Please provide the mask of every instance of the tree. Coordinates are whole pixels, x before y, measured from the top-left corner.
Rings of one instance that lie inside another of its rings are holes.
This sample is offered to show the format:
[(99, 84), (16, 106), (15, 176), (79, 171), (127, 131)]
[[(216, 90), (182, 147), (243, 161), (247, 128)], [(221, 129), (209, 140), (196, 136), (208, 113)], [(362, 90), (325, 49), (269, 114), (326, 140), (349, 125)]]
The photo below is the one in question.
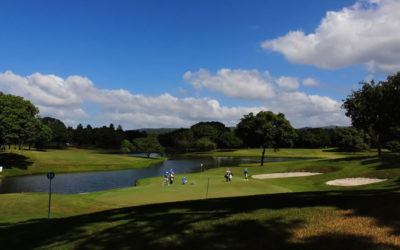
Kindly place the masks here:
[(81, 147), (84, 143), (85, 142), (84, 129), (82, 125), (83, 124), (78, 124), (78, 125), (74, 132), (74, 142), (78, 145), (76, 146)]
[(66, 126), (63, 122), (55, 118), (48, 117), (44, 117), (42, 120), (44, 124), (48, 126), (51, 129), (53, 137), (52, 138), (52, 143), (54, 143), (56, 147), (63, 147), (68, 140), (67, 134), (68, 135)]
[(88, 145), (92, 145), (94, 144), (93, 139), (93, 129), (91, 125), (89, 123), (84, 130), (84, 144)]
[(369, 135), (363, 132), (365, 131), (361, 130), (357, 130), (356, 128), (352, 127), (348, 127), (346, 128), (336, 128), (334, 131), (334, 139), (336, 143), (336, 144), (341, 150), (353, 152), (358, 152), (365, 151), (369, 149), (370, 139)]
[(201, 139), (196, 140), (195, 145), (196, 148), (201, 151), (205, 151), (214, 150), (216, 147), (216, 143), (215, 143), (209, 139), (211, 138), (205, 137), (199, 138)]
[(190, 128), (196, 138), (209, 137), (207, 138), (213, 139), (217, 137), (219, 131), (214, 127), (210, 124), (206, 122), (201, 122), (194, 125)]
[(391, 127), (387, 136), (387, 139), (386, 146), (390, 151), (395, 152), (400, 152), (400, 127)]
[(10, 146), (12, 144), (23, 146), (22, 145), (27, 138), (27, 132), (28, 128), (32, 128), (32, 124), (36, 118), (35, 116), (40, 112), (29, 100), (25, 100), (21, 97), (7, 94), (0, 93), (0, 145), (8, 144)]
[(140, 138), (135, 138), (133, 142), (136, 148), (136, 151), (143, 153), (146, 153), (147, 157), (148, 158), (149, 158), (151, 153), (163, 153), (164, 151), (163, 147), (162, 147), (157, 138), (153, 136), (148, 136), (150, 137)]
[(134, 145), (129, 141), (125, 139), (121, 143), (120, 151), (123, 153), (129, 153), (133, 151), (134, 151)]
[(49, 142), (52, 140), (53, 134), (52, 130), (48, 126), (44, 124), (40, 118), (32, 119), (26, 131), (26, 138), (25, 142), (28, 143), (29, 151), (34, 143), (36, 148), (38, 148), (43, 149), (47, 147)]
[(289, 147), (293, 146), (293, 140), (297, 137), (294, 129), (282, 113), (277, 114), (277, 115), (270, 111), (260, 111), (255, 117), (252, 112), (243, 117), (237, 126), (236, 133), (243, 141), (246, 146), (255, 147), (262, 147), (261, 166), (263, 166), (265, 152), (266, 148), (273, 148), (277, 150), (281, 147)]
[(135, 130), (129, 130), (125, 131), (125, 139), (130, 140), (128, 141), (133, 141), (134, 139), (143, 137), (147, 137), (147, 133), (145, 131)]
[(229, 131), (230, 132), (225, 132), (221, 134), (218, 138), (218, 147), (221, 148), (236, 148), (241, 146), (243, 142), (242, 141), (241, 139), (236, 136), (235, 135), (234, 133)]
[(395, 75), (387, 77), (387, 81), (380, 81), (377, 85), (373, 80), (368, 83), (364, 81), (360, 83), (362, 85), (361, 89), (354, 91), (345, 99), (342, 107), (346, 110), (346, 115), (351, 118), (354, 127), (368, 131), (372, 131), (376, 141), (376, 145), (378, 149), (378, 155), (381, 156), (382, 136), (386, 135), (391, 127), (396, 127), (400, 126), (400, 72)]
[(297, 135), (297, 139), (295, 143), (295, 147), (308, 148), (320, 148), (328, 146), (332, 146), (333, 129), (311, 128), (305, 128), (303, 129), (297, 129), (296, 131)]
[(166, 147), (166, 150), (168, 150), (168, 152), (188, 152), (193, 146), (195, 141), (194, 136), (192, 130), (188, 129), (185, 129), (181, 128), (183, 129), (179, 129), (163, 134), (158, 135), (158, 139), (162, 146)]

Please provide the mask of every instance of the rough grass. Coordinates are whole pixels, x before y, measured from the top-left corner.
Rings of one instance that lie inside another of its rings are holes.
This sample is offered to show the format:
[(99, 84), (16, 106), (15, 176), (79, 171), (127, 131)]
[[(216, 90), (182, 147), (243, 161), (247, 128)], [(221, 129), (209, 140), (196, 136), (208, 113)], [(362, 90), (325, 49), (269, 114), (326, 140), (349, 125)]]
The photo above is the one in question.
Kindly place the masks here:
[[(382, 158), (375, 157), (375, 153), (347, 154), (333, 152), (334, 157), (283, 162), (267, 162), (263, 168), (254, 163), (230, 168), (234, 175), (232, 183), (225, 183), (223, 176), (226, 168), (211, 169), (202, 173), (186, 174), (189, 184), (183, 185), (179, 182), (184, 175), (177, 175), (175, 185), (162, 187), (162, 177), (142, 179), (137, 187), (112, 190), (86, 194), (66, 195), (54, 195), (52, 202), (52, 220), (46, 221), (48, 194), (0, 194), (0, 245), (10, 249), (17, 247), (67, 249), (75, 248), (90, 249), (122, 248), (127, 249), (182, 249), (186, 248), (205, 249), (335, 249), (400, 249), (400, 165), (399, 156), (386, 153)], [(299, 171), (311, 171), (325, 174), (306, 177), (258, 180), (243, 181), (243, 168), (248, 168), (250, 176), (254, 174)], [(325, 185), (326, 181), (340, 178), (360, 176), (378, 178), (386, 177), (388, 181), (369, 185), (353, 187), (338, 187)], [(305, 155), (319, 154), (315, 151)]]
[(311, 192), (252, 196), (214, 199), (156, 204), (122, 208), (87, 214), (49, 220), (43, 219), (31, 220), (13, 224), (0, 224), (1, 244), (8, 249), (24, 248), (29, 249), (154, 249), (344, 249), (400, 249), (400, 223), (400, 194), (391, 192), (382, 193), (374, 191), (351, 191), (349, 192)]
[(0, 161), (4, 168), (0, 177), (6, 177), (24, 175), (41, 174), (53, 171), (58, 173), (73, 172), (103, 171), (112, 170), (119, 170), (144, 167), (161, 162), (166, 158), (153, 158), (133, 157), (115, 154), (106, 154), (101, 151), (72, 148), (62, 150), (57, 150), (53, 149), (45, 151), (21, 150), (8, 151), (0, 154)]
[[(344, 152), (338, 151), (334, 148), (318, 149), (310, 149), (288, 148), (283, 148), (276, 151), (273, 149), (266, 149), (265, 157), (277, 158), (275, 157), (296, 158), (328, 158), (333, 159), (337, 158), (350, 157), (359, 155), (370, 156), (376, 156), (378, 152), (374, 151), (362, 152), (363, 153)], [(261, 157), (262, 153), (262, 149), (258, 148), (259, 149), (249, 149), (227, 150), (219, 150), (204, 152), (199, 152), (184, 154), (190, 156), (216, 156), (251, 157)]]

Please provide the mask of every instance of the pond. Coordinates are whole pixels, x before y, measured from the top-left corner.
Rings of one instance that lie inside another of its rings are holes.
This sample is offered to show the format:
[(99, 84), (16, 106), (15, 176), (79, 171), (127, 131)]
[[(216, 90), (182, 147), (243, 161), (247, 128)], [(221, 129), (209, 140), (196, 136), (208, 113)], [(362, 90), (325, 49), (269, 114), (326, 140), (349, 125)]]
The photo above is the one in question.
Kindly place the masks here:
[[(162, 163), (139, 169), (135, 169), (112, 171), (73, 173), (56, 174), (55, 178), (52, 181), (52, 193), (62, 193), (71, 194), (92, 192), (120, 188), (135, 186), (136, 181), (143, 178), (159, 176), (161, 182), (164, 172), (172, 168), (176, 174), (201, 172), (201, 164), (203, 164), (203, 170), (213, 168), (227, 166), (236, 166), (242, 163), (255, 163), (259, 162), (260, 158), (228, 157), (217, 157), (187, 158), (180, 157), (168, 159)], [(37, 175), (33, 176), (29, 176), (15, 177), (0, 179), (0, 193), (37, 192), (48, 192), (49, 186), (49, 181), (45, 175)], [(265, 161), (281, 161), (298, 160), (292, 158), (266, 158)]]

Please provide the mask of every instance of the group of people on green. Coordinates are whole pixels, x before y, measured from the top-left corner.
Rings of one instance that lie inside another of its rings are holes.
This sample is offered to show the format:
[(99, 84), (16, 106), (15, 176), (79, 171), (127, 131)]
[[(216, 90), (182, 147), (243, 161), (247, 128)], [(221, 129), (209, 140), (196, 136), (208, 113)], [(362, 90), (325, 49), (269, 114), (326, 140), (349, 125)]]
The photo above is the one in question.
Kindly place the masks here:
[[(168, 186), (173, 184), (174, 180), (174, 173), (172, 169), (169, 169), (171, 170), (165, 172), (164, 175), (163, 187), (166, 183)], [(228, 167), (227, 169), (224, 176), (226, 180), (226, 182), (228, 182), (232, 181), (233, 174), (232, 173), (229, 169)], [(244, 173), (244, 178), (247, 182), (248, 180), (248, 170), (249, 169), (245, 168)], [(187, 178), (185, 177), (182, 178), (182, 183), (183, 185), (187, 183)]]
[[(170, 170), (165, 172), (164, 175), (163, 187), (166, 183), (168, 186), (173, 184), (174, 180), (174, 174), (175, 174), (172, 169), (172, 167)], [(182, 184), (186, 184), (187, 183), (187, 179), (188, 178), (184, 177), (182, 179)]]
[[(233, 174), (232, 173), (229, 169), (228, 167), (227, 169), (224, 176), (226, 180), (226, 182), (228, 182), (232, 181)], [(249, 169), (245, 168), (244, 173), (244, 178), (247, 182), (248, 180), (248, 170)]]

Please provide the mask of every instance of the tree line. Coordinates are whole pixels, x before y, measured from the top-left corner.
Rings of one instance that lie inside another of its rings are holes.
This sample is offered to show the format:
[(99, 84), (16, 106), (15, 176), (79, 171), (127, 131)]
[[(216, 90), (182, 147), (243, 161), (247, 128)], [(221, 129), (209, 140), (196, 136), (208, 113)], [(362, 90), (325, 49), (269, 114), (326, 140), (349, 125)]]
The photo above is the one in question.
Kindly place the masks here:
[(68, 127), (61, 121), (55, 118), (47, 117), (42, 118), (38, 116), (39, 110), (29, 101), (19, 97), (0, 92), (0, 145), (3, 150), (12, 146), (21, 149), (25, 146), (42, 149), (52, 147), (62, 148), (69, 145), (86, 148), (101, 148), (118, 150), (124, 153), (135, 152), (145, 152), (149, 157), (152, 152), (180, 153), (195, 151), (206, 151), (216, 149), (227, 149), (243, 147), (262, 148), (264, 153), (266, 148), (294, 147), (301, 148), (319, 148), (334, 147), (346, 151), (364, 151), (372, 147), (376, 147), (381, 155), (381, 148), (385, 147), (394, 152), (400, 152), (400, 72), (395, 75), (388, 76), (386, 81), (376, 82), (361, 82), (361, 88), (351, 93), (343, 102), (343, 107), (352, 121), (352, 127), (338, 127), (330, 129), (315, 128), (299, 129), (294, 129), (282, 113), (276, 114), (269, 111), (262, 111), (257, 114), (251, 113), (243, 116), (235, 128), (226, 127), (223, 123), (215, 121), (211, 122), (200, 122), (188, 128), (183, 128), (164, 133), (149, 133), (139, 130), (124, 130), (119, 124), (116, 129), (113, 124), (96, 128), (86, 125), (79, 124), (76, 128)]

